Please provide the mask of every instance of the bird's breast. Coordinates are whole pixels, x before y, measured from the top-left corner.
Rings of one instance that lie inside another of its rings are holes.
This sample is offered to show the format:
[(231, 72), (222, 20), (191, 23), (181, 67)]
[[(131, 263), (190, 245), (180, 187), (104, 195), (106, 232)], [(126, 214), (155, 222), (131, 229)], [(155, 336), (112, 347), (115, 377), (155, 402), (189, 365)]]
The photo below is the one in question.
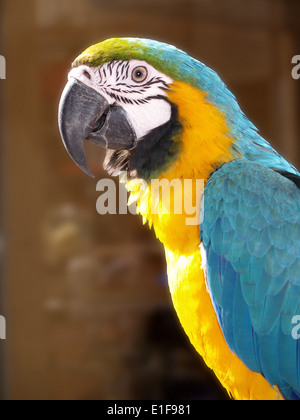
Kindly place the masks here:
[(260, 374), (250, 371), (238, 357), (229, 349), (219, 325), (206, 285), (204, 272), (202, 268), (202, 260), (200, 248), (196, 247), (190, 255), (181, 255), (166, 249), (166, 255), (168, 270), (169, 286), (174, 306), (180, 321), (191, 342), (208, 366), (213, 370), (220, 381), (232, 397), (239, 399), (275, 400), (280, 399), (279, 392), (270, 385)]

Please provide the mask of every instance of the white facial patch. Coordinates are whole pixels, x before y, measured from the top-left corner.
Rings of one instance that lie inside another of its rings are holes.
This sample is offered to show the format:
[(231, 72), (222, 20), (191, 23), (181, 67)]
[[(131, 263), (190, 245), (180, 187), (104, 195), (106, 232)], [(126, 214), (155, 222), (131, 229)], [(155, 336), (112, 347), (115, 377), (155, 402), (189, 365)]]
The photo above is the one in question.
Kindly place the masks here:
[(99, 92), (111, 105), (115, 104), (121, 106), (126, 112), (129, 120), (136, 134), (138, 141), (152, 130), (168, 122), (171, 117), (171, 105), (166, 99), (166, 90), (173, 81), (172, 79), (157, 70), (144, 61), (134, 60), (129, 61), (114, 61), (103, 65), (97, 68), (93, 68), (85, 65), (80, 66), (71, 70), (69, 74), (69, 79), (74, 78)]

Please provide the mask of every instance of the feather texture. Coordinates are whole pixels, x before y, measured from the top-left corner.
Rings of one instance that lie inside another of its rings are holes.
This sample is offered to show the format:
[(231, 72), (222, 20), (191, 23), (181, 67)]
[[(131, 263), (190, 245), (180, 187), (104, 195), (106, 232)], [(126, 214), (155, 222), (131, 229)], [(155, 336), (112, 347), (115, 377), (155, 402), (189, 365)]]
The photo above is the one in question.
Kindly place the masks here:
[[(212, 300), (218, 309), (218, 319), (228, 345), (251, 370), (261, 373), (272, 385), (277, 385), (288, 398), (300, 398), (300, 369), (298, 343), (292, 336), (292, 318), (297, 315), (300, 308), (300, 191), (296, 184), (287, 178), (260, 164), (241, 159), (225, 165), (210, 178), (205, 189), (204, 200), (209, 206), (203, 208), (204, 215), (201, 227), (201, 238), (209, 258), (207, 260), (207, 275), (209, 288)], [(235, 199), (238, 203), (238, 212), (231, 206)], [(237, 240), (239, 244), (238, 251), (236, 245)]]

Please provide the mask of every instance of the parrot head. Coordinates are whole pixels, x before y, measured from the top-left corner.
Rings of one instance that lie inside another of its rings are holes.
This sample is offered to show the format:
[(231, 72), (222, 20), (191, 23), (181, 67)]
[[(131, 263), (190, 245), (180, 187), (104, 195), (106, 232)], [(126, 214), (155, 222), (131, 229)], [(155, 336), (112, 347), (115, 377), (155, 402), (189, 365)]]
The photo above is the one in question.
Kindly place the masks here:
[(90, 141), (107, 149), (107, 154), (104, 165), (110, 174), (116, 175), (121, 171), (127, 171), (129, 178), (140, 178), (147, 181), (173, 171), (178, 178), (199, 176), (207, 180), (212, 172), (226, 162), (243, 157), (254, 160), (260, 159), (262, 163), (271, 159), (273, 166), (284, 167), (283, 160), (258, 133), (254, 125), (249, 121), (241, 110), (235, 98), (215, 72), (186, 53), (170, 45), (156, 41), (133, 38), (112, 38), (89, 48), (74, 61), (59, 106), (59, 126), (64, 145), (71, 157), (82, 170), (92, 176), (85, 157), (84, 141)]

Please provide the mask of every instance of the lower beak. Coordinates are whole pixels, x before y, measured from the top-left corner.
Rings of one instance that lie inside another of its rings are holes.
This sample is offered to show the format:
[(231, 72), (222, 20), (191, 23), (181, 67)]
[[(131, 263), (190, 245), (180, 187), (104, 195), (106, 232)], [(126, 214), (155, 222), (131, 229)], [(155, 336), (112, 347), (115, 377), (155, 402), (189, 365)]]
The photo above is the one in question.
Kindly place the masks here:
[(118, 150), (124, 150), (132, 148), (136, 140), (136, 135), (131, 125), (123, 108), (116, 105), (109, 105), (108, 101), (98, 92), (75, 79), (71, 79), (67, 84), (64, 90), (60, 101), (59, 110), (59, 126), (62, 139), (66, 149), (73, 160), (84, 172), (93, 177), (86, 161), (84, 146), (84, 139), (97, 144), (107, 149)]

